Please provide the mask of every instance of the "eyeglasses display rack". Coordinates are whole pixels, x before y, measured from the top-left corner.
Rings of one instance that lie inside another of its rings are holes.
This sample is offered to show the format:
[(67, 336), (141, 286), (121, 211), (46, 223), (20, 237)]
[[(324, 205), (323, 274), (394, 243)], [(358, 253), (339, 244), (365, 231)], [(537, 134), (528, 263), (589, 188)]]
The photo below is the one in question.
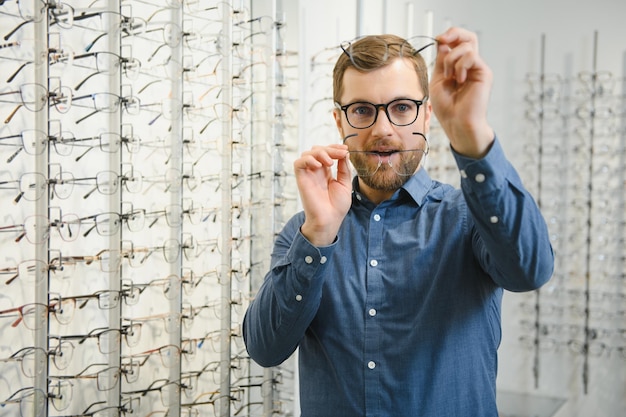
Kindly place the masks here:
[(528, 139), (525, 146), (522, 175), (535, 196), (547, 221), (556, 260), (554, 277), (545, 287), (529, 295), (519, 306), (520, 344), (532, 357), (532, 375), (534, 388), (563, 398), (574, 388), (584, 396), (619, 391), (620, 371), (626, 361), (626, 282), (624, 272), (626, 268), (626, 212), (624, 208), (626, 188), (625, 168), (626, 154), (626, 105), (623, 79), (608, 71), (600, 70), (598, 61), (599, 35), (597, 31), (593, 35), (591, 69), (569, 73), (545, 72), (546, 48), (545, 34), (541, 39), (541, 71), (527, 75), (526, 114)]
[(273, 239), (297, 204), (293, 175), (283, 167), (298, 147), (286, 143), (285, 136), (296, 137), (297, 54), (285, 48), (286, 18), (279, 1), (257, 6), (250, 1), (146, 0), (102, 1), (12, 0), (0, 5), (0, 117), (0, 194), (3, 202), (0, 228), (0, 416), (214, 416), (293, 415), (293, 363), (266, 370), (254, 365), (245, 352), (240, 325), (247, 305), (268, 267)]

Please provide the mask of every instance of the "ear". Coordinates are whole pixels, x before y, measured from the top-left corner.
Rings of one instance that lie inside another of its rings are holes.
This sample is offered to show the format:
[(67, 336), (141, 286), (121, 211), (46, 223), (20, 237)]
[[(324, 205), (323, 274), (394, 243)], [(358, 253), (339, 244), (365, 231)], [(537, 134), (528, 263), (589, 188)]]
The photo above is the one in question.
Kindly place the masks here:
[(344, 136), (344, 133), (342, 125), (342, 113), (340, 109), (334, 108), (333, 111), (333, 115), (335, 122), (337, 128), (341, 138), (345, 137)]

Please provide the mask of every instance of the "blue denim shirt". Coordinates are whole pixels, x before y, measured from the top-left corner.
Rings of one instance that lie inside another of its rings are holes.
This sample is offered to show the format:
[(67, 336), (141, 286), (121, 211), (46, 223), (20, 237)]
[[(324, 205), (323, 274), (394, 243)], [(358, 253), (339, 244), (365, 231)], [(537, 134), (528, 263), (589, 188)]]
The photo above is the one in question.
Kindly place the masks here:
[(336, 241), (328, 247), (313, 247), (299, 231), (305, 216), (301, 213), (295, 215), (282, 230), (275, 243), (270, 270), (244, 318), (244, 338), (250, 356), (261, 366), (275, 366), (284, 361), (299, 347), (300, 392), (302, 417), (360, 416), (497, 417), (496, 394), (497, 351), (501, 338), (501, 303), (503, 290), (524, 291), (536, 289), (548, 280), (553, 271), (553, 255), (545, 223), (533, 199), (524, 188), (515, 170), (505, 158), (497, 138), (487, 156), (477, 161), (454, 154), (462, 178), (460, 190), (433, 180), (422, 168), (388, 200), (376, 206), (359, 193), (355, 180), (352, 206), (341, 226)]

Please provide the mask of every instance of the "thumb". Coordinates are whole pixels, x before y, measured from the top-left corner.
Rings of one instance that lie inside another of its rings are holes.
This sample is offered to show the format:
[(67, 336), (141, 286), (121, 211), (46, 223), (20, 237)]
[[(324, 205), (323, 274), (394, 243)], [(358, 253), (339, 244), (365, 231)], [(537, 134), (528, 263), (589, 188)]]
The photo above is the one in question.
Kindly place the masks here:
[(338, 160), (337, 165), (337, 181), (341, 184), (347, 187), (350, 187), (352, 177), (351, 176), (351, 171), (349, 165), (348, 158), (348, 154), (343, 158)]

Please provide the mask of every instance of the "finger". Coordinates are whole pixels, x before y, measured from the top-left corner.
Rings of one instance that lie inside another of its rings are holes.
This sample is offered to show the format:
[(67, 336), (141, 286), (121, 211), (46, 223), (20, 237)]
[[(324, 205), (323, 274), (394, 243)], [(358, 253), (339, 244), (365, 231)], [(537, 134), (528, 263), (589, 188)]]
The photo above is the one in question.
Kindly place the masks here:
[(305, 168), (312, 169), (319, 168), (323, 166), (329, 167), (333, 165), (334, 161), (345, 157), (347, 149), (346, 145), (334, 144), (325, 147), (321, 146), (314, 146), (311, 150), (303, 152), (300, 158), (294, 162), (294, 168), (305, 169)]
[[(450, 59), (454, 59), (453, 72), (450, 76), (453, 78), (460, 84), (464, 83), (468, 76), (468, 71), (475, 67), (476, 61), (476, 54), (473, 50), (466, 46), (463, 48), (463, 46), (459, 46), (452, 51), (448, 58)], [(461, 48), (468, 49), (465, 51), (460, 51)], [(452, 56), (455, 52), (459, 56)]]
[(322, 163), (310, 154), (303, 154), (302, 156), (294, 161), (294, 170), (297, 172), (303, 170), (307, 170), (318, 169), (323, 167)]
[(330, 145), (326, 147), (328, 151), (334, 155), (340, 155), (341, 159), (345, 154), (348, 148), (348, 146), (344, 144), (340, 144), (336, 143)]
[(332, 144), (327, 146), (317, 146), (311, 149), (311, 153), (323, 163), (329, 166), (333, 164), (335, 160), (344, 158), (348, 147), (342, 144)]
[(449, 50), (444, 57), (444, 73), (447, 77), (446, 78), (454, 79), (459, 83), (463, 83), (467, 78), (467, 74), (470, 69), (477, 66), (478, 60), (478, 55), (476, 50), (468, 43), (463, 43)]
[[(452, 79), (456, 78), (456, 82), (464, 82), (467, 77), (467, 70), (472, 67), (465, 64), (457, 65), (458, 61), (463, 58), (465, 54), (471, 54), (474, 56), (478, 56), (478, 42), (476, 34), (470, 31), (461, 28), (453, 27), (445, 32), (437, 36), (438, 48), (437, 65), (439, 65), (438, 71), (447, 79)], [(454, 71), (458, 68), (458, 72)]]
[(454, 47), (462, 43), (469, 43), (477, 49), (478, 45), (477, 37), (475, 33), (461, 28), (456, 27), (452, 27), (445, 32), (439, 35), (435, 38), (439, 45), (447, 45), (451, 47)]

